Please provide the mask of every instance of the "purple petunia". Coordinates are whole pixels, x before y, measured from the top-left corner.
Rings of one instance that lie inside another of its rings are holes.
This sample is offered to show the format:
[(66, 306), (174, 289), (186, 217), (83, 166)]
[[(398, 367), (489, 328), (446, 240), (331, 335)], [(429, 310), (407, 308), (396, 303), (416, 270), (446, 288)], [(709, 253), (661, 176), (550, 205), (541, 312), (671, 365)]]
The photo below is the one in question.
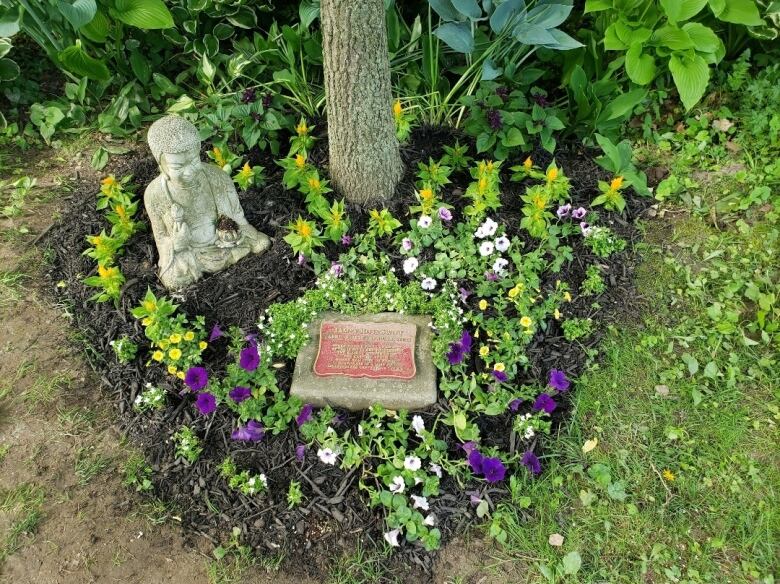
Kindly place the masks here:
[(346, 235), (342, 235), (341, 240), (342, 245), (347, 246), (351, 245), (352, 241), (352, 237), (349, 235), (344, 234)]
[(218, 323), (213, 326), (208, 341), (210, 343), (216, 340), (222, 336), (224, 334), (220, 327)]
[(469, 441), (464, 443), (460, 446), (467, 454), (471, 454), (470, 453), (477, 448), (477, 443), (473, 441)]
[(305, 450), (305, 445), (303, 444), (298, 444), (296, 447), (295, 451), (297, 460), (302, 461), (304, 460)]
[(196, 399), (195, 405), (199, 412), (203, 415), (207, 415), (213, 413), (216, 409), (216, 400), (215, 396), (207, 392), (203, 392), (199, 393)]
[(198, 366), (195, 367), (190, 367), (185, 375), (184, 382), (192, 391), (199, 391), (208, 385), (208, 374), (205, 368)]
[(560, 370), (552, 369), (549, 374), (549, 380), (548, 385), (553, 388), (559, 391), (563, 392), (568, 390), (570, 386), (570, 380), (566, 376), (565, 372)]
[(513, 412), (517, 412), (523, 400), (521, 399), (516, 398), (516, 399), (511, 400), (509, 404), (509, 409)]
[(553, 412), (556, 409), (557, 405), (553, 398), (549, 395), (545, 393), (541, 393), (536, 399), (532, 407), (536, 411), (543, 411), (549, 414)]
[(438, 209), (438, 215), (440, 219), (446, 222), (448, 222), (452, 220), (453, 216), (450, 210), (445, 207), (442, 207)]
[(482, 459), (481, 468), (486, 480), (492, 483), (498, 482), (504, 479), (506, 471), (506, 468), (499, 458), (486, 457)]
[(561, 206), (557, 209), (556, 214), (559, 219), (562, 219), (569, 216), (572, 210), (571, 204), (566, 204)]
[(447, 355), (447, 358), (450, 365), (456, 365), (461, 363), (464, 359), (466, 355), (470, 353), (472, 345), (472, 339), (470, 334), (466, 329), (462, 333), (460, 340), (450, 344), (449, 351)]
[(530, 470), (534, 475), (538, 475), (541, 471), (541, 466), (540, 462), (538, 458), (531, 450), (525, 452), (520, 462)]
[(301, 426), (312, 418), (313, 405), (308, 403), (303, 405), (297, 417), (296, 418), (296, 422), (299, 428)]
[(459, 290), (460, 300), (465, 303), (468, 298), (471, 294), (471, 291), (461, 287)]
[(240, 403), (245, 400), (251, 398), (251, 391), (249, 388), (241, 386), (235, 386), (229, 393), (230, 398), (237, 403)]
[(265, 431), (261, 423), (254, 421), (256, 420), (251, 420), (244, 426), (238, 426), (238, 428), (232, 432), (231, 437), (233, 440), (240, 441), (245, 441), (256, 442), (261, 440), (265, 435)]
[(507, 381), (508, 379), (508, 375), (503, 371), (499, 371), (495, 369), (491, 371), (492, 376), (498, 381), (503, 383)]
[(329, 271), (330, 275), (337, 278), (341, 277), (344, 273), (343, 265), (338, 262), (333, 262)]
[(486, 280), (489, 281), (496, 281), (498, 280), (498, 276), (493, 270), (489, 270), (484, 273), (484, 275)]
[(299, 253), (297, 257), (297, 264), (300, 266), (304, 265), (306, 262), (306, 257), (303, 253)]
[(478, 450), (474, 449), (469, 452), (468, 457), (468, 462), (471, 467), (474, 474), (482, 474), (483, 470), (483, 464), (484, 458)]
[(253, 344), (243, 349), (240, 354), (239, 361), (240, 367), (249, 372), (255, 371), (260, 363), (260, 358), (258, 349), (255, 344)]
[(580, 220), (584, 218), (587, 213), (587, 211), (584, 207), (580, 207), (571, 211), (571, 215), (573, 219)]

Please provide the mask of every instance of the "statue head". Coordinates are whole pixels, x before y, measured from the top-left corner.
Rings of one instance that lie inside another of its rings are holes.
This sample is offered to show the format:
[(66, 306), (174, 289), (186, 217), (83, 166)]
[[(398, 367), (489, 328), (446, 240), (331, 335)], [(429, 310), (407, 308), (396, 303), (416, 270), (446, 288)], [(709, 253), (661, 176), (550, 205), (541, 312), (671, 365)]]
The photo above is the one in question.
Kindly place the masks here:
[(147, 136), (147, 141), (151, 151), (157, 162), (164, 177), (175, 185), (184, 189), (196, 185), (200, 163), (200, 152), (201, 142), (197, 129), (193, 124), (181, 117), (172, 115), (161, 118), (153, 123), (149, 129)]

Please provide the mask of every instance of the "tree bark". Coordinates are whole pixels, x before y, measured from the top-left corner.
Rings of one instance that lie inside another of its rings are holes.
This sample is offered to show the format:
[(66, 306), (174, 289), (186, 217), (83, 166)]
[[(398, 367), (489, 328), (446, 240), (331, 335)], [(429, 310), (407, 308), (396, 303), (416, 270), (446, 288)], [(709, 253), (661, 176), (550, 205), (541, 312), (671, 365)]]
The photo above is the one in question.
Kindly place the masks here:
[(361, 206), (374, 204), (391, 198), (403, 172), (392, 109), (392, 97), (383, 0), (321, 0), (324, 72), (327, 105), (330, 170), (331, 181), (346, 199)]

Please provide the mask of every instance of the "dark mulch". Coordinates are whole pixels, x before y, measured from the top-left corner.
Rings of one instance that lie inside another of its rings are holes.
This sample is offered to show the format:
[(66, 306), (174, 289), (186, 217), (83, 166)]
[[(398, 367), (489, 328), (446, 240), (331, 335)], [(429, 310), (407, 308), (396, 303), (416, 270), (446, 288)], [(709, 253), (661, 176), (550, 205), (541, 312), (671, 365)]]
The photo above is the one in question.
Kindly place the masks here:
[[(129, 243), (119, 265), (127, 278), (118, 311), (112, 304), (97, 304), (87, 299), (94, 293), (80, 282), (95, 271), (94, 261), (82, 255), (86, 236), (107, 227), (102, 212), (95, 211), (96, 184), (83, 185), (65, 199), (62, 218), (42, 242), (54, 255), (48, 272), (52, 294), (69, 309), (109, 397), (117, 403), (121, 425), (153, 466), (155, 495), (180, 507), (185, 537), (201, 533), (216, 542), (225, 540), (234, 526), (242, 528), (243, 541), (257, 550), (286, 553), (286, 569), (320, 578), (334, 558), (352, 549), (356, 540), (382, 541), (383, 518), (370, 509), (356, 487), (358, 475), (321, 464), (310, 451), (302, 464), (294, 458), (295, 445), (300, 441), (295, 429), (247, 448), (230, 440), (234, 417), (222, 410), (207, 418), (195, 415), (190, 395), (181, 396), (159, 366), (145, 367), (148, 355), (141, 325), (129, 314), (149, 287), (158, 295), (166, 294), (155, 277), (156, 250), (150, 232), (139, 233)], [(282, 241), (286, 224), (304, 212), (303, 197), (281, 187), (281, 171), (268, 154), (253, 151), (251, 162), (265, 166), (269, 182), (240, 196), (249, 221), (272, 238), (273, 246), (264, 255), (247, 258), (222, 273), (207, 276), (175, 299), (189, 316), (204, 315), (208, 326), (215, 322), (254, 331), (259, 315), (272, 303), (294, 299), (315, 282), (311, 268), (297, 265), (289, 247)], [(611, 288), (599, 298), (598, 325), (630, 317), (636, 296), (631, 280), (635, 260), (630, 249), (606, 260), (594, 257), (579, 241), (575, 244), (575, 260), (559, 274), (547, 274), (546, 289), (560, 278), (577, 290), (587, 266), (596, 261), (603, 266)], [(540, 332), (527, 349), (532, 364), (520, 383), (543, 380), (551, 367), (561, 368), (574, 378), (583, 370), (587, 351), (599, 341), (601, 330), (583, 342), (565, 342), (559, 325), (554, 321), (547, 332)], [(402, 221), (411, 202), (417, 162), (442, 156), (442, 146), (453, 143), (457, 133), (448, 128), (420, 128), (402, 152), (408, 169), (391, 209)], [(571, 180), (573, 204), (587, 206), (596, 195), (598, 180), (611, 178), (592, 161), (592, 153), (564, 144), (555, 157)], [(467, 495), (451, 478), (442, 482), (442, 494), (433, 505), (445, 543), (476, 520)], [(218, 466), (228, 453), (241, 468), (261, 470), (269, 477), (269, 494), (251, 499), (230, 490), (218, 474)], [(407, 544), (390, 562), (389, 568), (405, 580), (418, 581), (434, 569), (435, 555)], [(531, 241), (519, 228), (522, 185), (508, 181), (510, 163), (504, 163), (502, 207), (496, 220), (509, 226), (509, 235)], [(175, 458), (171, 435), (186, 423), (202, 437), (205, 450), (197, 462), (190, 466)], [(631, 196), (625, 216), (601, 212), (602, 224), (610, 224), (618, 234), (634, 243), (640, 235), (633, 223), (650, 201)], [(139, 415), (131, 408), (134, 398), (147, 381), (168, 389), (170, 397), (166, 410), (153, 415)], [(158, 171), (149, 154), (115, 162), (110, 171), (119, 176), (132, 173), (140, 194)], [(126, 333), (142, 347), (139, 358), (129, 365), (118, 364), (109, 342)], [(484, 421), (484, 441), (508, 448), (509, 414)], [(305, 497), (304, 505), (288, 511), (285, 499), (289, 480), (300, 480)], [(591, 298), (577, 298), (567, 309), (568, 316), (595, 316)], [(465, 173), (453, 176), (446, 201), (458, 207), (463, 203), (451, 192), (465, 189), (470, 179)], [(209, 366), (219, 370), (225, 363), (225, 349), (218, 343), (203, 355)], [(327, 168), (326, 139), (321, 139), (309, 158), (321, 168)], [(293, 368), (291, 362), (278, 371), (279, 386), (288, 390)], [(482, 491), (494, 503), (506, 495), (503, 484)], [(553, 415), (556, 425), (568, 416), (569, 406), (566, 397)], [(553, 157), (539, 150), (532, 157), (543, 168)], [(343, 415), (345, 427), (358, 425), (359, 414)], [(352, 210), (356, 233), (365, 223), (365, 217)], [(443, 400), (426, 415), (432, 416), (447, 406)], [(454, 451), (458, 447), (454, 435), (444, 435)], [(330, 245), (327, 252), (336, 259), (339, 247)], [(386, 251), (396, 257), (395, 248)]]

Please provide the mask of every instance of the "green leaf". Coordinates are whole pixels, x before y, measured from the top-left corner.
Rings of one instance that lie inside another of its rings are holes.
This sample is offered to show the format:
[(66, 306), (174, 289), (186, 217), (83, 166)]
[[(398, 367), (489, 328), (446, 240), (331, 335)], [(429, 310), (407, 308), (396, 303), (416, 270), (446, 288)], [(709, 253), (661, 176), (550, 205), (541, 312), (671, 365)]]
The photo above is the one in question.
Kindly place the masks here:
[(241, 6), (236, 13), (227, 17), (228, 22), (237, 27), (247, 29), (252, 29), (257, 27), (257, 16), (254, 10), (246, 6)]
[(455, 21), (459, 20), (459, 14), (452, 4), (451, 0), (428, 0), (431, 7), (439, 16), (444, 21)]
[(683, 30), (689, 35), (697, 51), (708, 53), (715, 53), (720, 49), (722, 42), (712, 29), (699, 23), (687, 23), (683, 26)]
[(584, 13), (585, 14), (611, 9), (613, 6), (612, 0), (586, 0), (585, 4)]
[(482, 11), (476, 1), (477, 0), (450, 0), (453, 6), (460, 14), (465, 16), (472, 20), (479, 19), (482, 15)]
[(130, 55), (130, 63), (134, 74), (142, 84), (146, 85), (149, 83), (151, 76), (151, 68), (147, 59), (138, 51), (132, 51)]
[(76, 31), (77, 30), (89, 23), (94, 17), (97, 11), (97, 6), (95, 0), (62, 0), (57, 0), (57, 7), (59, 11)]
[(486, 59), (483, 63), (482, 74), (481, 80), (484, 81), (491, 80), (495, 79), (502, 74), (503, 68), (496, 66), (494, 62), (490, 59)]
[(320, 0), (303, 0), (299, 7), (299, 17), (303, 28), (307, 29), (320, 15)]
[(474, 49), (474, 40), (469, 23), (464, 22), (448, 22), (438, 27), (434, 32), (437, 37), (455, 51), (461, 53), (472, 53)]
[(556, 27), (563, 23), (571, 12), (574, 6), (557, 3), (547, 3), (543, 4), (539, 3), (527, 13), (527, 21), (541, 28), (548, 29)]
[(17, 78), (20, 73), (20, 68), (16, 62), (9, 58), (0, 58), (0, 81), (11, 81)]
[(174, 24), (173, 18), (162, 0), (115, 0), (115, 9), (110, 9), (110, 14), (119, 20), (128, 25), (143, 29), (161, 29), (172, 28)]
[(640, 85), (647, 85), (655, 78), (656, 72), (656, 67), (655, 60), (652, 55), (646, 53), (642, 54), (642, 45), (639, 43), (635, 43), (627, 50), (625, 65), (627, 74), (632, 81)]
[(0, 58), (5, 57), (10, 51), (12, 47), (12, 43), (11, 43), (10, 39), (4, 38), (0, 38)]
[(110, 79), (111, 75), (105, 63), (87, 54), (81, 46), (80, 40), (77, 40), (75, 45), (68, 47), (59, 53), (58, 58), (65, 69), (79, 76), (85, 76), (91, 79), (99, 81), (106, 81)]
[(503, 141), (502, 141), (505, 146), (510, 147), (514, 147), (526, 144), (522, 132), (516, 127), (511, 127)]
[(522, 23), (515, 28), (514, 33), (515, 38), (520, 42), (527, 45), (543, 45), (554, 44), (556, 41), (555, 37), (546, 28), (528, 23)]
[(103, 169), (107, 164), (109, 160), (109, 153), (106, 149), (101, 146), (94, 153), (91, 159), (91, 165), (95, 170), (99, 171)]
[(715, 379), (718, 375), (718, 369), (717, 364), (713, 361), (709, 361), (706, 365), (703, 372), (704, 376), (711, 379)]
[(108, 19), (104, 12), (97, 10), (92, 20), (80, 29), (80, 31), (85, 37), (94, 42), (101, 43), (105, 42), (110, 30), (110, 24)]
[(694, 375), (698, 372), (699, 366), (697, 359), (688, 353), (683, 353), (681, 356), (682, 361), (686, 364), (690, 375)]
[(622, 94), (608, 104), (604, 109), (600, 117), (607, 121), (620, 118), (630, 113), (636, 105), (637, 105), (644, 99), (647, 94), (647, 89), (636, 89)]
[(493, 31), (497, 34), (501, 33), (507, 24), (514, 15), (524, 10), (525, 6), (524, 0), (504, 0), (494, 11), (490, 18), (490, 25)]
[(478, 136), (476, 144), (478, 153), (486, 152), (495, 144), (496, 138), (495, 134), (483, 132)]
[(669, 22), (673, 23), (688, 20), (700, 12), (707, 3), (707, 0), (660, 0), (661, 5), (668, 18)]
[(557, 28), (547, 29), (546, 32), (552, 36), (555, 40), (553, 43), (548, 43), (544, 44), (544, 47), (555, 50), (568, 50), (580, 48), (583, 44)]
[(722, 21), (749, 26), (759, 26), (763, 24), (757, 6), (753, 0), (710, 0), (710, 6), (718, 19)]
[(573, 575), (577, 574), (581, 567), (582, 562), (580, 554), (576, 551), (572, 551), (565, 555), (562, 561), (563, 570), (565, 575)]
[(683, 50), (693, 48), (693, 42), (685, 31), (675, 26), (667, 25), (655, 31), (652, 36), (652, 42), (657, 46), (664, 47), (673, 50)]
[(20, 6), (15, 9), (10, 9), (0, 8), (0, 37), (11, 37), (20, 31), (21, 8)]
[(690, 110), (703, 96), (709, 83), (710, 72), (707, 63), (699, 54), (692, 57), (682, 56), (675, 53), (670, 56), (669, 69), (686, 110)]
[(617, 27), (618, 23), (613, 23), (605, 30), (604, 43), (605, 50), (625, 50), (627, 46), (619, 37), (617, 33)]

